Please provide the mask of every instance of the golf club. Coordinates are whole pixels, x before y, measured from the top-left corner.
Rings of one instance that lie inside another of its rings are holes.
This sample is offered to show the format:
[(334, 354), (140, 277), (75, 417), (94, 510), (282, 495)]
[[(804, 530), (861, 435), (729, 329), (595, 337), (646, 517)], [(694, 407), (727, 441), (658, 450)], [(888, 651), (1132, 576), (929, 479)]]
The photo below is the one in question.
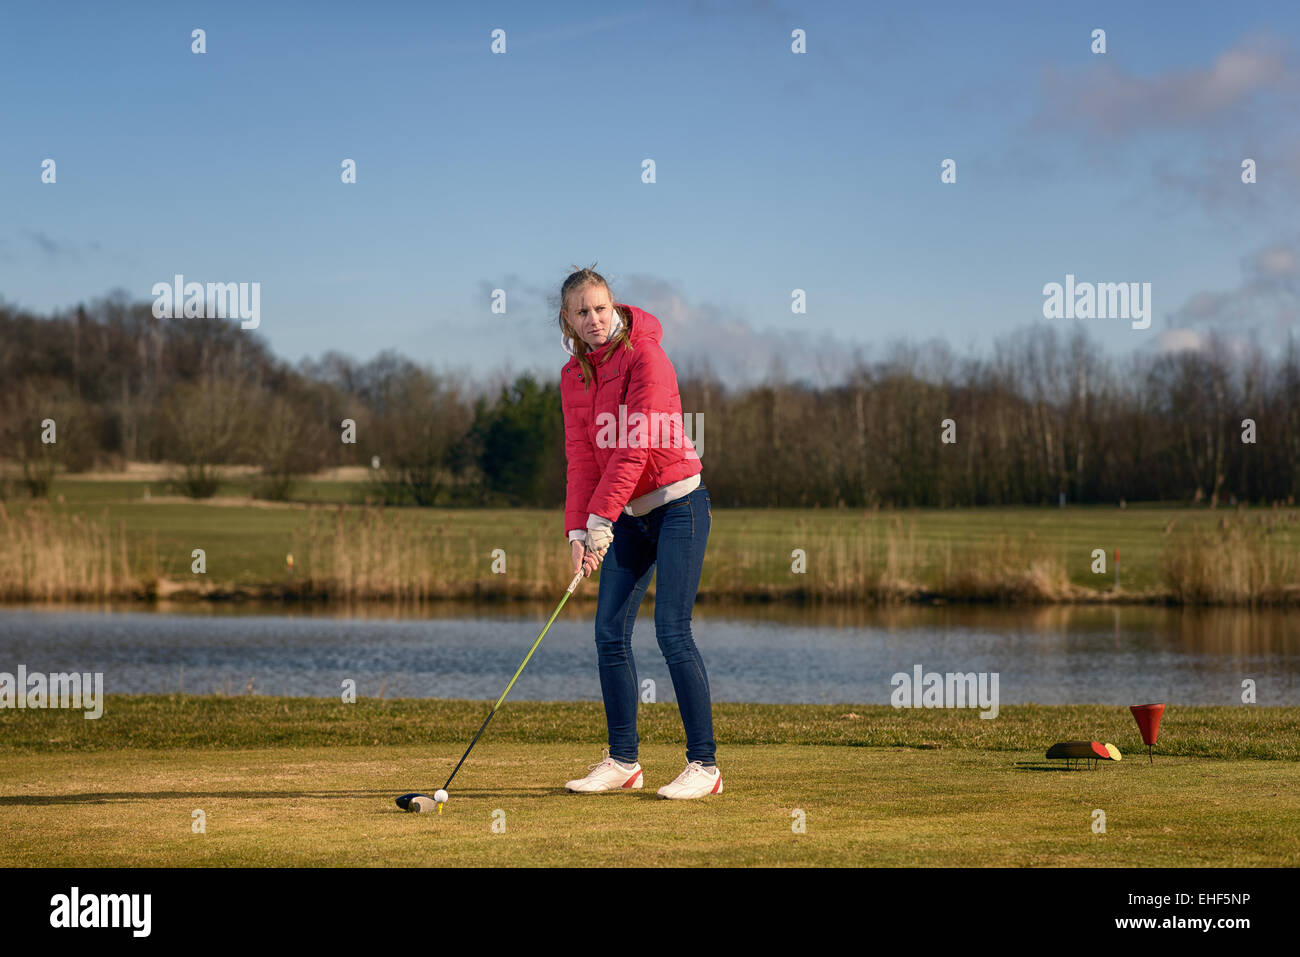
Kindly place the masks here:
[(522, 672), (567, 601), (576, 589), (583, 576), (581, 568), (575, 575), (545, 626), (521, 663), (507, 686), (494, 705), (453, 771), (441, 789), (441, 799), (436, 801), (423, 794), (416, 792), (403, 795), (395, 799), (397, 806), (403, 810), (425, 810), (435, 802), (439, 815), (447, 798), (445, 792)]

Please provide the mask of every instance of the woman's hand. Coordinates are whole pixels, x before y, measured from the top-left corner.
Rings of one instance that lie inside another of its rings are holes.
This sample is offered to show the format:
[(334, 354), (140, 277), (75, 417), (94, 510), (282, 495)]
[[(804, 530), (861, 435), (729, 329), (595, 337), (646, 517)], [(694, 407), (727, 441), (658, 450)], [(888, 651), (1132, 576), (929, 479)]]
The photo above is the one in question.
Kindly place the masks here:
[(594, 553), (588, 550), (583, 541), (573, 541), (571, 544), (573, 569), (574, 575), (581, 571), (585, 577), (589, 577), (599, 566), (604, 556), (605, 551)]
[(589, 520), (589, 526), (585, 533), (584, 540), (570, 540), (572, 565), (574, 574), (583, 573), (584, 577), (589, 577), (599, 567), (613, 540), (613, 526), (611, 522), (592, 516)]
[(585, 577), (589, 577), (599, 566), (604, 556), (605, 551), (594, 553), (588, 550), (583, 541), (571, 541), (571, 555), (574, 575), (581, 571)]

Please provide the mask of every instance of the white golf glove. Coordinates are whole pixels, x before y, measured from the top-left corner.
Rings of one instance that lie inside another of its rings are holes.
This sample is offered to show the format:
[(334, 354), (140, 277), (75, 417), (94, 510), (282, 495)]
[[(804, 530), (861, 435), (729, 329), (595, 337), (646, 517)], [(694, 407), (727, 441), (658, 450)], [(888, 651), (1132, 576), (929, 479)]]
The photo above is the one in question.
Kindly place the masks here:
[(590, 514), (588, 519), (587, 526), (586, 549), (595, 554), (597, 558), (602, 558), (613, 541), (613, 524), (610, 520), (594, 514)]

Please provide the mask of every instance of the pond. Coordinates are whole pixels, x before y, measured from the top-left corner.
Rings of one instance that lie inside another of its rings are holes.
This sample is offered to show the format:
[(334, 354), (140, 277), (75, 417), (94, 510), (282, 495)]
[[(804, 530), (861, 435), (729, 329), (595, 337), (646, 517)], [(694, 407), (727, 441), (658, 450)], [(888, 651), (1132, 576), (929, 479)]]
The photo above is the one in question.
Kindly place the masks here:
[[(1260, 705), (1300, 705), (1300, 616), (1273, 611), (1078, 606), (1035, 608), (948, 606), (863, 609), (831, 606), (699, 604), (693, 629), (708, 671), (715, 701), (889, 704), (894, 673), (997, 672), (1000, 704), (1130, 704), (1161, 701), (1195, 705), (1239, 705), (1244, 681), (1253, 680)], [(216, 693), (335, 697), (350, 678), (359, 696), (496, 699), (541, 629), (552, 609), (528, 603), (490, 604), (437, 603), (418, 609), (374, 605), (344, 608), (249, 605), (56, 607), (11, 606), (0, 610), (0, 672), (103, 672), (105, 693)], [(565, 609), (511, 693), (516, 700), (597, 700), (600, 696), (591, 623), (592, 604)], [(632, 640), (640, 681), (653, 680), (655, 700), (675, 701), (668, 672), (654, 640), (652, 606), (644, 606)]]

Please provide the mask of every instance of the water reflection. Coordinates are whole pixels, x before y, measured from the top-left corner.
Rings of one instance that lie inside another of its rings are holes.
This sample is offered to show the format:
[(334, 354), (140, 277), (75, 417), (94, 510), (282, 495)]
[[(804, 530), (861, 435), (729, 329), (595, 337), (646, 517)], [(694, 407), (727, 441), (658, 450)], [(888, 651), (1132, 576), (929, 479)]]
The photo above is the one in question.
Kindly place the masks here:
[[(1090, 606), (1006, 607), (958, 605), (869, 608), (820, 605), (704, 603), (696, 608), (695, 629), (717, 700), (828, 703), (888, 703), (891, 676), (920, 664), (926, 671), (998, 671), (1002, 703), (1131, 703), (1156, 699), (1187, 704), (1238, 704), (1244, 678), (1256, 681), (1260, 704), (1300, 704), (1300, 624), (1283, 611)], [(246, 692), (298, 695), (336, 697), (344, 679), (356, 680), (359, 695), (493, 699), (498, 695), (554, 606), (525, 602), (483, 604), (440, 602), (416, 608), (375, 603), (351, 606), (179, 603), (144, 611), (140, 606), (10, 607), (0, 611), (0, 671), (104, 671), (107, 692)], [(513, 693), (522, 700), (599, 699), (590, 619), (595, 604), (582, 601), (565, 610)], [(647, 604), (634, 637), (639, 677), (655, 680), (658, 700), (672, 700), (672, 685), (653, 637), (653, 617)]]

